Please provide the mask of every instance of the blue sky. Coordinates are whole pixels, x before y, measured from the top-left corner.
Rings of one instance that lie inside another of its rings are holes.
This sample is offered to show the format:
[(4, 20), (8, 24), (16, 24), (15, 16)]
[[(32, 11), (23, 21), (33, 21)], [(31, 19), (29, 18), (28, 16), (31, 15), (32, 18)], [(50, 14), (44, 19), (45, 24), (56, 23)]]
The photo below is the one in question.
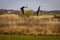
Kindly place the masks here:
[(20, 7), (24, 6), (28, 6), (28, 9), (37, 10), (37, 9), (39, 6), (40, 5), (41, 6), (41, 10), (48, 10), (46, 11), (51, 10), (60, 10), (60, 0), (0, 0), (0, 8), (7, 9), (12, 9), (19, 10)]

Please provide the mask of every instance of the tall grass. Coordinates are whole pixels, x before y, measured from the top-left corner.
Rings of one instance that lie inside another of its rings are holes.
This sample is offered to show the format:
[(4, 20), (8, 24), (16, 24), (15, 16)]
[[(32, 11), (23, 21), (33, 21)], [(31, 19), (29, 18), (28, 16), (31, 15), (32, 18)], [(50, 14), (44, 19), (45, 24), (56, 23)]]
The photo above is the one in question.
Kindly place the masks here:
[[(59, 27), (60, 29), (60, 24), (51, 23), (54, 22), (60, 22), (59, 19), (60, 21), (60, 19), (54, 18), (40, 18), (40, 16), (28, 16), (30, 17), (22, 16), (24, 17), (14, 14), (3, 14), (5, 15), (0, 15), (0, 20), (1, 18), (0, 23), (0, 34), (22, 34), (26, 35), (24, 34), (29, 35), (53, 35), (60, 34), (60, 32), (57, 32), (60, 30)], [(57, 31), (56, 32), (56, 30), (57, 30)]]

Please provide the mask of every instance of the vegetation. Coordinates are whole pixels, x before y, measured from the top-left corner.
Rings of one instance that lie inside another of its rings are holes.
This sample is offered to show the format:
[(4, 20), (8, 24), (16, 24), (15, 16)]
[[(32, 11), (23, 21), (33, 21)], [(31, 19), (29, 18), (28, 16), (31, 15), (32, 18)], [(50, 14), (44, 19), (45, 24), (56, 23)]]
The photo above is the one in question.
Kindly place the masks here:
[[(17, 34), (22, 35), (20, 34), (29, 35), (59, 35), (60, 33), (59, 29), (60, 31), (59, 27), (60, 29), (60, 24), (51, 23), (54, 22), (60, 22), (60, 18), (56, 18), (55, 19), (56, 15), (59, 15), (57, 14), (56, 13), (54, 18), (54, 15), (52, 14), (42, 14), (38, 16), (34, 15), (32, 10), (28, 10), (30, 11), (25, 11), (25, 15), (21, 14), (23, 13), (16, 14), (12, 13), (8, 13), (0, 15), (0, 34)], [(47, 23), (48, 22), (50, 23)]]
[(60, 40), (60, 36), (32, 36), (28, 35), (30, 36), (26, 35), (0, 35), (0, 40)]
[[(60, 19), (54, 18), (50, 17), (52, 18), (48, 18), (48, 15), (47, 18), (44, 18), (44, 16), (32, 16), (26, 17), (28, 16), (22, 16), (14, 14), (2, 14), (4, 15), (0, 15), (0, 34), (16, 34), (23, 35), (21, 34), (30, 35), (59, 35), (60, 33), (59, 29), (60, 31), (59, 27), (60, 29), (60, 24), (51, 23), (53, 22), (59, 22)], [(50, 23), (46, 23), (46, 22), (50, 22)], [(40, 18), (41, 17), (43, 18)]]
[(30, 11), (25, 11), (25, 14), (27, 17), (35, 15), (34, 14), (32, 10), (28, 10)]
[[(60, 15), (60, 13), (59, 15), (60, 11), (56, 12), (58, 11), (54, 12), (56, 11), (48, 11), (50, 12), (46, 11), (41, 11), (39, 16), (37, 16), (33, 13), (35, 12), (31, 10), (28, 11), (25, 11), (25, 15), (23, 15), (20, 11), (14, 10), (5, 10), (7, 9), (3, 10), (0, 9), (0, 14), (1, 12), (0, 19), (0, 40), (60, 40), (60, 24), (58, 23), (52, 23), (55, 22), (60, 22), (60, 16), (58, 17), (56, 16)], [(53, 15), (53, 13), (54, 13), (54, 14)], [(48, 23), (47, 24), (47, 22), (48, 22)]]

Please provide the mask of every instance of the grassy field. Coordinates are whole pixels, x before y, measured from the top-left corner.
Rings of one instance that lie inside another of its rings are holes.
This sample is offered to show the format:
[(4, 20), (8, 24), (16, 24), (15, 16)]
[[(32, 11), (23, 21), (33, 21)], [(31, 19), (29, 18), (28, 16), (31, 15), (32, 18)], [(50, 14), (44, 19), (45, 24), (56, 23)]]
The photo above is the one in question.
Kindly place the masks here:
[[(4, 15), (0, 15), (0, 40), (60, 40), (60, 36), (52, 36), (51, 34), (55, 35), (55, 34), (59, 34), (60, 35), (60, 24), (49, 24), (47, 23), (47, 24), (40, 24), (45, 22), (55, 22), (56, 21), (56, 22), (60, 22), (60, 19), (57, 19), (57, 18), (40, 18), (41, 16), (39, 16), (37, 17), (37, 16), (30, 16), (30, 17), (26, 17), (26, 16), (19, 16), (19, 15), (15, 15), (15, 14), (4, 14)], [(47, 34), (48, 35), (49, 34), (50, 36), (43, 36), (43, 35), (46, 35)], [(29, 16), (30, 14), (27, 14), (27, 16)], [(2, 34), (7, 34), (7, 35), (2, 35)], [(45, 17), (46, 15), (41, 17)], [(10, 34), (9, 36), (8, 34)], [(12, 33), (13, 35), (11, 35)], [(42, 36), (41, 36), (42, 35)]]
[(60, 36), (34, 36), (22, 35), (0, 35), (0, 40), (60, 40)]
[[(41, 35), (42, 33), (42, 35), (46, 34), (44, 35), (48, 34), (57, 35), (55, 34), (60, 34), (60, 24), (52, 23), (53, 22), (60, 22), (60, 19), (58, 18), (54, 18), (53, 15), (49, 15), (45, 14), (47, 15), (34, 16), (30, 16), (28, 17), (25, 15), (22, 16), (14, 14), (2, 14), (4, 15), (0, 15), (0, 34), (24, 34), (28, 35), (26, 34), (32, 35), (30, 34), (37, 35)], [(27, 15), (29, 15), (28, 13)], [(48, 24), (48, 22), (49, 22), (49, 23)]]

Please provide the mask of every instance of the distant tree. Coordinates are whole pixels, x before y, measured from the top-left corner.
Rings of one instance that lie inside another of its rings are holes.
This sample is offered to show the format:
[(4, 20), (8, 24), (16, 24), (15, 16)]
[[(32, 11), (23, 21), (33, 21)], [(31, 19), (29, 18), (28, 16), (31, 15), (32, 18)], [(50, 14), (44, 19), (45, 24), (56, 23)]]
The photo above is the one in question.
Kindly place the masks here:
[(0, 9), (0, 14), (3, 14), (8, 12), (8, 10), (4, 9)]

